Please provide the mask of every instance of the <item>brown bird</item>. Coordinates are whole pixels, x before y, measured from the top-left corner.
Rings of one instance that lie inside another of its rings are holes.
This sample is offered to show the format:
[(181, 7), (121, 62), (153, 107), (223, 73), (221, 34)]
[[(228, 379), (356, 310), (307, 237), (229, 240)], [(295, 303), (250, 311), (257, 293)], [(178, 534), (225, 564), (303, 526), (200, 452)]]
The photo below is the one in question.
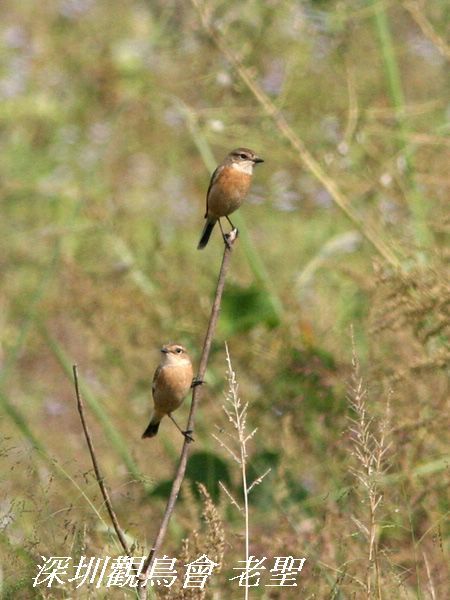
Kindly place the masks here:
[(212, 174), (207, 193), (205, 218), (206, 222), (197, 248), (202, 249), (207, 245), (215, 224), (218, 220), (226, 244), (227, 239), (223, 231), (220, 218), (225, 217), (234, 230), (235, 228), (228, 215), (238, 209), (247, 196), (251, 184), (254, 165), (264, 162), (263, 158), (258, 157), (255, 152), (247, 148), (237, 148), (229, 153)]
[(150, 422), (143, 434), (142, 438), (152, 437), (156, 435), (158, 431), (161, 419), (167, 414), (186, 438), (191, 439), (188, 431), (184, 433), (173, 418), (171, 413), (179, 407), (188, 393), (192, 385), (196, 384), (193, 380), (193, 367), (189, 356), (185, 348), (178, 344), (168, 344), (161, 347), (162, 358), (160, 363), (156, 370), (153, 378), (152, 391), (154, 403), (154, 411)]

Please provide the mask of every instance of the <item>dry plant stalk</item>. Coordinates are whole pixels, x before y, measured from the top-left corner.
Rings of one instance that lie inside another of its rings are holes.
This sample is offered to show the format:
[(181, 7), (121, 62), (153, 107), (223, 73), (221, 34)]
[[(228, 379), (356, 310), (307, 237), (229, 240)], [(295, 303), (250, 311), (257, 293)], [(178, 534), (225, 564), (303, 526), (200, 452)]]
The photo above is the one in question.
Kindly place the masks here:
[[(186, 471), (188, 455), (189, 439), (185, 438), (179, 461), (166, 507), (155, 541), (143, 566), (140, 576), (141, 583), (138, 589), (138, 595), (141, 599), (147, 597), (146, 575), (150, 569), (163, 542), (167, 529)], [(227, 242), (224, 246), (224, 252), (220, 269), (217, 286), (203, 347), (196, 382), (202, 382), (204, 377), (217, 324), (226, 277), (233, 247), (237, 234), (233, 231), (228, 237)], [(85, 420), (83, 404), (79, 389), (77, 368), (74, 364), (73, 371), (78, 410), (86, 440), (93, 464), (95, 475), (103, 497), (112, 523), (125, 554), (130, 556), (130, 551), (114, 510), (96, 459), (94, 446)], [(192, 431), (194, 427), (194, 419), (198, 404), (199, 386), (194, 384), (192, 395), (191, 405), (186, 429)]]
[(425, 2), (422, 0), (404, 0), (403, 3), (404, 8), (408, 11), (424, 35), (438, 50), (445, 59), (450, 60), (450, 46), (446, 43), (445, 39), (438, 34), (429, 20), (425, 13)]
[[(239, 396), (239, 388), (232, 365), (227, 344), (225, 344), (226, 352), (227, 369), (228, 391), (223, 409), (234, 431), (234, 433), (224, 432), (225, 436), (232, 441), (227, 443), (213, 433), (214, 439), (224, 448), (240, 468), (243, 492), (243, 505), (242, 507), (222, 482), (219, 483), (232, 504), (244, 515), (245, 529), (245, 564), (248, 566), (250, 539), (249, 510), (248, 498), (251, 490), (262, 482), (264, 478), (270, 471), (269, 469), (249, 485), (247, 475), (247, 461), (248, 455), (247, 444), (254, 436), (257, 430), (256, 428), (248, 434), (246, 423), (248, 407), (248, 402), (242, 403)], [(249, 594), (249, 582), (247, 577), (246, 582), (244, 599), (248, 600)]]
[(82, 426), (93, 465), (96, 480), (98, 484), (113, 526), (116, 532), (117, 536), (124, 551), (127, 556), (131, 556), (125, 536), (122, 529), (119, 524), (117, 516), (113, 508), (112, 503), (97, 461), (95, 450), (85, 417), (84, 412), (84, 407), (79, 388), (78, 374), (76, 365), (72, 365), (75, 390), (77, 402), (77, 406)]
[(352, 365), (353, 369), (352, 381), (348, 391), (348, 399), (355, 416), (350, 417), (349, 431), (353, 449), (351, 453), (355, 460), (357, 466), (349, 468), (359, 483), (368, 505), (368, 513), (365, 523), (353, 515), (352, 519), (368, 544), (368, 561), (365, 585), (367, 598), (372, 598), (375, 593), (378, 600), (382, 598), (381, 592), (382, 588), (378, 556), (378, 541), (379, 525), (378, 512), (383, 498), (383, 494), (380, 488), (380, 479), (386, 471), (385, 462), (386, 455), (391, 445), (387, 440), (389, 417), (389, 398), (385, 418), (377, 424), (374, 418), (369, 415), (367, 408), (367, 389), (360, 374), (360, 366), (353, 343)]
[[(204, 554), (216, 564), (213, 575), (215, 575), (221, 571), (223, 564), (223, 560), (225, 544), (225, 534), (222, 521), (209, 493), (203, 484), (197, 483), (198, 489), (203, 500), (202, 521), (206, 524), (206, 529), (203, 533), (195, 530), (191, 533), (189, 537), (183, 540), (180, 558), (182, 563), (187, 564)], [(200, 588), (183, 587), (182, 583), (177, 580), (167, 593), (168, 598), (177, 598), (177, 600), (202, 600), (206, 597), (207, 591), (206, 587)]]
[(450, 333), (450, 287), (446, 266), (443, 261), (436, 261), (431, 268), (414, 267), (407, 272), (403, 272), (387, 274), (377, 267), (375, 272), (377, 276), (376, 289), (376, 305), (379, 309), (374, 313), (372, 332), (377, 333), (386, 329), (394, 331), (401, 328), (409, 327), (417, 340), (425, 347), (431, 340), (436, 348), (444, 348), (444, 341)]
[(375, 271), (377, 277), (371, 312), (371, 324), (370, 333), (377, 335), (388, 334), (399, 348), (411, 348), (408, 356), (399, 361), (392, 362), (388, 372), (391, 383), (410, 380), (419, 376), (442, 373), (445, 381), (445, 372), (450, 364), (450, 346), (448, 342), (450, 331), (450, 286), (444, 264), (436, 260), (432, 267), (425, 269), (418, 267), (412, 268), (409, 272), (387, 274), (377, 267)]
[[(143, 599), (147, 597), (146, 577), (163, 542), (172, 513), (186, 472), (188, 456), (189, 440), (185, 438), (170, 494), (162, 520), (153, 545), (145, 561), (140, 575), (141, 583), (138, 589), (139, 598)], [(237, 235), (232, 233), (228, 237), (227, 242), (224, 246), (224, 252), (219, 274), (215, 295), (203, 347), (196, 379), (199, 383), (203, 381), (218, 320), (224, 287), (234, 242)], [(195, 414), (198, 406), (199, 386), (193, 386), (191, 405), (186, 430), (193, 431)]]

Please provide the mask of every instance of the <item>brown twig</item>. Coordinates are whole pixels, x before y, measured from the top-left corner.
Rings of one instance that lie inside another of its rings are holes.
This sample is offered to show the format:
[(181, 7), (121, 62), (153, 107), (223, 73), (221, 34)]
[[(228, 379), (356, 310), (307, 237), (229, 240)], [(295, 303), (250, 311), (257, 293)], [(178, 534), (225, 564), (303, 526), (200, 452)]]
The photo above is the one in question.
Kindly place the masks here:
[(303, 141), (290, 126), (284, 116), (257, 82), (250, 70), (244, 66), (223, 35), (211, 22), (208, 11), (201, 5), (200, 0), (191, 0), (199, 15), (203, 27), (220, 52), (235, 69), (241, 79), (262, 107), (267, 116), (271, 118), (284, 138), (288, 140), (302, 162), (324, 187), (329, 193), (335, 203), (379, 254), (384, 258), (386, 262), (395, 268), (399, 268), (400, 264), (398, 258), (392, 250), (384, 241), (376, 231), (360, 218), (334, 180), (329, 176), (307, 148)]
[(95, 452), (94, 446), (92, 441), (84, 414), (84, 407), (79, 388), (77, 365), (72, 365), (74, 382), (78, 411), (89, 450), (96, 478), (112, 523), (123, 550), (127, 556), (131, 556), (130, 551), (123, 532), (120, 526), (115, 512), (113, 508), (109, 494), (100, 471)]
[[(143, 566), (140, 576), (142, 582), (139, 588), (139, 598), (147, 598), (146, 576), (150, 569), (162, 544), (186, 471), (189, 445), (189, 440), (185, 439), (182, 449), (177, 470), (173, 481), (171, 490), (162, 521), (153, 545)], [(202, 382), (204, 378), (220, 310), (221, 300), (233, 245), (236, 238), (230, 236), (224, 250), (214, 301), (212, 307), (208, 326), (204, 342), (196, 380)], [(190, 410), (186, 429), (193, 432), (195, 414), (198, 406), (199, 386), (194, 386), (193, 390)]]
[(424, 2), (412, 0), (404, 0), (403, 5), (405, 9), (409, 12), (411, 16), (419, 27), (426, 38), (434, 44), (443, 57), (450, 61), (450, 47), (446, 42), (444, 38), (438, 34), (425, 14), (425, 9)]

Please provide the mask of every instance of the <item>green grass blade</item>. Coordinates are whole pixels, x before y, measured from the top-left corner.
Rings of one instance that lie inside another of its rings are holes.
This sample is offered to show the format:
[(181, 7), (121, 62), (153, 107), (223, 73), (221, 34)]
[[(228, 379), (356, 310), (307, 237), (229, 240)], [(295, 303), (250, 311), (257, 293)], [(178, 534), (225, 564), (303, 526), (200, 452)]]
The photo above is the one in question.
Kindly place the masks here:
[(388, 17), (384, 3), (376, 0), (375, 5), (375, 27), (379, 41), (387, 78), (390, 97), (394, 107), (400, 133), (399, 151), (401, 152), (405, 162), (405, 179), (407, 183), (407, 199), (411, 213), (416, 245), (421, 249), (425, 249), (433, 244), (433, 237), (428, 225), (429, 215), (429, 204), (423, 196), (416, 182), (415, 173), (414, 152), (407, 147), (407, 141), (410, 130), (405, 117), (405, 97), (402, 84), (400, 70), (395, 51)]

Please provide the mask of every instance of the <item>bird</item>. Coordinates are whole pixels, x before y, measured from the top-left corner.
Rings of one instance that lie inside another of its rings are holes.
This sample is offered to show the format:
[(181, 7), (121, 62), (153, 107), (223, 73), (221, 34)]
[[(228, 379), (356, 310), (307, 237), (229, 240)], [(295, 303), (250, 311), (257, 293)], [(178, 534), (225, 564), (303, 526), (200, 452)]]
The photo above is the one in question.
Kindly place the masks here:
[(235, 231), (235, 228), (228, 216), (240, 207), (247, 195), (251, 184), (254, 166), (265, 161), (249, 148), (240, 147), (230, 152), (212, 174), (206, 197), (206, 211), (205, 215), (206, 223), (203, 229), (197, 249), (203, 249), (208, 242), (216, 222), (218, 222), (225, 242), (227, 244), (227, 237), (223, 231), (220, 218), (225, 217)]
[(157, 434), (161, 420), (167, 414), (185, 437), (191, 442), (192, 439), (189, 432), (182, 431), (181, 429), (173, 418), (171, 413), (179, 407), (189, 392), (189, 389), (197, 383), (193, 378), (193, 369), (191, 360), (186, 350), (182, 345), (174, 343), (170, 343), (162, 346), (161, 350), (162, 356), (161, 361), (154, 374), (152, 386), (152, 392), (154, 404), (154, 410), (149, 424), (143, 434), (141, 438), (149, 438), (153, 437)]

